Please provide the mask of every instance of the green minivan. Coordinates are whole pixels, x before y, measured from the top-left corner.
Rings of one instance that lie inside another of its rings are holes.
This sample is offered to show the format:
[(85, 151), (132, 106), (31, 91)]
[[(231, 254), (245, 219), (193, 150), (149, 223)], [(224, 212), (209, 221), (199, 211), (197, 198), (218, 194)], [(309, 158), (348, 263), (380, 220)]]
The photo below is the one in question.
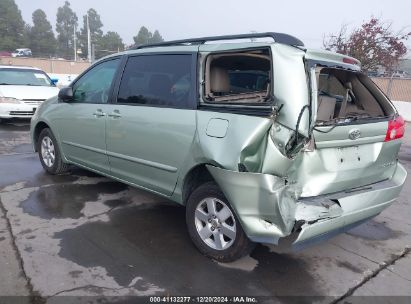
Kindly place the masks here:
[(104, 58), (95, 63), (55, 97), (48, 100), (39, 107), (31, 121), (31, 137), (45, 171), (51, 174), (63, 174), (73, 164), (136, 187), (156, 193), (186, 207), (186, 222), (191, 239), (202, 253), (221, 262), (232, 261), (250, 253), (256, 243), (278, 244), (285, 237), (294, 248), (333, 236), (373, 217), (392, 204), (399, 195), (407, 174), (397, 158), (404, 132), (404, 121), (388, 98), (361, 70), (360, 62), (353, 58), (332, 52), (307, 49), (299, 39), (286, 34), (270, 32), (179, 40), (142, 46)]

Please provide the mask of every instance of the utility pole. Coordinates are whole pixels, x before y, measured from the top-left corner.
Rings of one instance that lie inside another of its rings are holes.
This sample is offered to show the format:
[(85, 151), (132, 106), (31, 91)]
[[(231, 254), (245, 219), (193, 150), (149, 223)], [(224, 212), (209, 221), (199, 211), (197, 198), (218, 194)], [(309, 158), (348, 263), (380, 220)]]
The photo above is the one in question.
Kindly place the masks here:
[(92, 44), (91, 47), (91, 54), (92, 54), (91, 58), (91, 62), (94, 62), (95, 60), (95, 44)]
[(74, 23), (73, 43), (74, 41), (73, 45), (74, 43), (74, 60), (76, 63), (77, 59), (77, 45), (76, 41), (77, 43), (76, 38), (76, 26)]
[(87, 12), (87, 31), (88, 47), (88, 60), (91, 64), (92, 59), (91, 48), (91, 35), (90, 31), (89, 16)]

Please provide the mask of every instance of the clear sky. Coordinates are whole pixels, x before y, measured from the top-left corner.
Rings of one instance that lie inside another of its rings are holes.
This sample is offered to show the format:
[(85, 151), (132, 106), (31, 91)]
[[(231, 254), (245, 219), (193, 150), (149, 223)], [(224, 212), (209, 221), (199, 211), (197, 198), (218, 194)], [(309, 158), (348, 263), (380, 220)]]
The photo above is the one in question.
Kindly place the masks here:
[[(346, 0), (342, 1), (322, 0), (299, 1), (293, 0), (207, 0), (203, 1), (193, 0), (176, 0), (172, 1), (160, 0), (70, 0), (71, 6), (79, 18), (81, 27), (82, 17), (89, 8), (95, 8), (100, 15), (104, 26), (104, 31), (110, 30), (118, 32), (126, 44), (131, 44), (140, 27), (144, 25), (152, 31), (158, 29), (165, 40), (203, 36), (242, 33), (253, 31), (274, 31), (292, 34), (303, 40), (308, 47), (314, 47), (318, 48), (322, 46), (323, 35), (338, 31), (342, 24), (347, 24), (352, 27), (359, 25), (373, 15), (393, 23), (393, 29), (399, 30), (405, 27), (411, 32), (411, 0)], [(21, 11), (25, 21), (31, 23), (31, 13), (39, 7), (45, 11), (54, 28), (55, 24), (57, 8), (64, 4), (64, 0), (15, 0)], [(411, 48), (411, 41), (406, 44)]]

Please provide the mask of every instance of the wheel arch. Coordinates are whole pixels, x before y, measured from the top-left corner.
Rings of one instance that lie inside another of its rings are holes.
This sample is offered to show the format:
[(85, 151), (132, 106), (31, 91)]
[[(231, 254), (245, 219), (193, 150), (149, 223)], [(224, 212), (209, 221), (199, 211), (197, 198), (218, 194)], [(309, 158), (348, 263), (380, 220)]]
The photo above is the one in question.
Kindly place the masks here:
[(33, 143), (35, 152), (37, 152), (38, 141), (41, 131), (47, 128), (50, 128), (48, 124), (43, 121), (41, 121), (37, 123), (34, 129), (33, 136)]
[(190, 169), (185, 176), (182, 189), (182, 202), (185, 206), (192, 192), (201, 185), (207, 182), (212, 181), (216, 182), (210, 173), (206, 166), (209, 164), (203, 163), (195, 166)]

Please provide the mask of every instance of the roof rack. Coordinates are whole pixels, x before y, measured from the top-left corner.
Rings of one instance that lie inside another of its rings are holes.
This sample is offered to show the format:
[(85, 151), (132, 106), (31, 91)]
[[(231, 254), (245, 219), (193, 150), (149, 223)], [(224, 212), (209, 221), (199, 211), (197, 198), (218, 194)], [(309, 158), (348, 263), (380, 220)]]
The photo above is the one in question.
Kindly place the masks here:
[(269, 32), (263, 33), (256, 33), (244, 34), (230, 35), (216, 36), (206, 37), (187, 39), (168, 41), (153, 44), (149, 44), (133, 47), (130, 49), (138, 49), (154, 47), (169, 46), (182, 45), (186, 44), (197, 45), (203, 44), (210, 41), (235, 40), (240, 39), (267, 38), (272, 38), (275, 42), (294, 46), (298, 46), (303, 47), (304, 43), (299, 39), (293, 36), (283, 33)]

